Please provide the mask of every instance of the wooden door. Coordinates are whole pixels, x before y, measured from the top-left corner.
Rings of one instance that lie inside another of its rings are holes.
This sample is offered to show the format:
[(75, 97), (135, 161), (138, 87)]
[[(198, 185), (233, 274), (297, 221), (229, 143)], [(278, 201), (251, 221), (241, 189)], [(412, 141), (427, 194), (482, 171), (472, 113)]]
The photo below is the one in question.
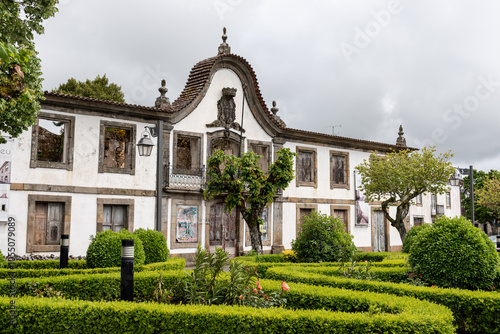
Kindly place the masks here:
[(60, 242), (60, 236), (62, 232), (64, 209), (64, 203), (36, 202), (35, 207), (35, 216), (34, 239), (34, 245), (58, 245)]
[(238, 221), (238, 215), (236, 209), (234, 209), (229, 213), (224, 212), (225, 204), (223, 203), (216, 203), (210, 207), (209, 228), (209, 249), (212, 253), (218, 247), (223, 249), (233, 257), (236, 255), (237, 239), (238, 235), (237, 231)]
[(343, 222), (344, 226), (345, 232), (349, 233), (348, 222), (348, 216), (347, 210), (341, 209), (335, 209), (334, 212), (334, 217), (337, 218), (338, 218)]
[(374, 223), (373, 221), (374, 226), (373, 247), (373, 252), (387, 252), (387, 247), (386, 236), (387, 232), (385, 226), (385, 219), (384, 215), (382, 211), (374, 211)]

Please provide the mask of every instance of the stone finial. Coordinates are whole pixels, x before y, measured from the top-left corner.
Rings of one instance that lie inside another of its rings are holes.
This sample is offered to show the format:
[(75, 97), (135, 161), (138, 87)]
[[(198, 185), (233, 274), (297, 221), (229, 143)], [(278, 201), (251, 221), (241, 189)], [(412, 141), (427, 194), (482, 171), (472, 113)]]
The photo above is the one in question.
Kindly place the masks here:
[(272, 106), (271, 111), (275, 117), (276, 115), (277, 117), (277, 113), (279, 110), (280, 109), (276, 107), (276, 101), (272, 101), (272, 104), (273, 108)]
[(404, 134), (402, 125), (400, 125), (398, 135), (399, 135), (396, 141), (396, 144), (397, 146), (406, 147), (406, 140), (403, 136), (403, 134)]
[(168, 108), (166, 107), (170, 106), (170, 102), (168, 98), (165, 95), (168, 90), (166, 87), (166, 80), (163, 79), (161, 82), (161, 87), (157, 90), (159, 91), (161, 95), (156, 99), (155, 103), (155, 107), (160, 108)]
[(277, 113), (279, 110), (280, 109), (275, 106), (277, 105), (276, 101), (273, 101), (272, 104), (273, 108), (272, 106), (271, 111), (273, 114), (274, 119), (278, 122), (281, 126), (286, 127), (286, 123), (277, 115)]
[(222, 38), (223, 42), (220, 45), (218, 49), (218, 54), (221, 55), (225, 55), (230, 54), (230, 46), (226, 43), (227, 37), (226, 33), (226, 29), (224, 26), (223, 31), (223, 33)]

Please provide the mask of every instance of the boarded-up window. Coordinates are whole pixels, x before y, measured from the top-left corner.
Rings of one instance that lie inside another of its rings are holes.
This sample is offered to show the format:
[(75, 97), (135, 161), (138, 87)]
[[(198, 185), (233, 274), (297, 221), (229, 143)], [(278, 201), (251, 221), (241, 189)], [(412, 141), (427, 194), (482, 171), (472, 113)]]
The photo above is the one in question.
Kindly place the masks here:
[(334, 209), (334, 217), (339, 219), (343, 222), (345, 229), (346, 232), (349, 232), (348, 225), (348, 210), (342, 209)]
[(67, 128), (68, 126), (67, 122), (56, 120), (52, 120), (40, 118), (38, 121), (37, 132), (37, 154), (36, 159), (39, 161), (67, 163), (67, 158), (68, 132)]
[(105, 128), (104, 147), (104, 166), (112, 168), (128, 169), (132, 168), (131, 145), (131, 129), (124, 129), (107, 127)]
[(267, 172), (269, 167), (269, 146), (259, 145), (251, 145), (251, 150), (256, 154), (262, 157), (258, 159), (258, 162), (259, 166), (262, 171)]
[(189, 170), (195, 169), (200, 167), (199, 158), (199, 138), (190, 137), (186, 136), (178, 135), (176, 143), (176, 156), (175, 167), (176, 169)]
[(103, 215), (102, 230), (104, 231), (109, 230), (117, 232), (123, 229), (127, 229), (127, 216), (128, 206), (124, 205), (103, 205)]
[(334, 184), (345, 184), (346, 182), (346, 157), (344, 156), (331, 155), (332, 176), (332, 180)]
[(35, 202), (35, 221), (33, 245), (58, 245), (60, 242), (60, 236), (62, 232), (64, 212), (64, 203), (50, 202)]
[(297, 177), (300, 182), (314, 182), (314, 152), (308, 151), (299, 151), (297, 157)]
[(414, 222), (414, 226), (422, 226), (420, 225), (424, 224), (424, 218), (422, 217), (415, 217), (413, 218)]
[(238, 156), (239, 144), (230, 140), (224, 139), (218, 139), (213, 141), (212, 146), (212, 154), (216, 149), (219, 150), (223, 150), (226, 156), (227, 155), (233, 155)]

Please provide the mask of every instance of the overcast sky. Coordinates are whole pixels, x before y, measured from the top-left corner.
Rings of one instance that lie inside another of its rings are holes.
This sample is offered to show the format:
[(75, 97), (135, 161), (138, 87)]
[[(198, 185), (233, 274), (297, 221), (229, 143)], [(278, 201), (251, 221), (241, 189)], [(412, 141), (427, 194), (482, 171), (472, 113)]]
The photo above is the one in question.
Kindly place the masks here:
[(232, 52), (246, 58), (256, 72), (262, 94), (269, 107), (274, 99), (278, 102), (279, 114), (289, 127), (387, 143), (395, 143), (399, 124), (403, 125), (408, 146), (419, 147), (434, 145), (442, 152), (451, 150), (455, 153), (454, 166), (500, 170), (500, 142), (497, 138), (500, 122), (500, 2), (455, 0), (427, 1), (368, 0), (364, 1), (185, 0), (152, 1), (82, 0), (60, 0), (59, 12), (45, 23), (45, 34), (36, 38), (36, 45), (41, 57), (45, 90), (51, 90), (71, 77), (82, 80), (104, 74), (123, 88), (128, 103), (152, 106), (157, 96), (161, 79), (165, 78), (171, 103), (177, 98), (185, 85), (190, 69), (199, 61), (217, 54), (223, 27), (227, 27), (228, 42)]

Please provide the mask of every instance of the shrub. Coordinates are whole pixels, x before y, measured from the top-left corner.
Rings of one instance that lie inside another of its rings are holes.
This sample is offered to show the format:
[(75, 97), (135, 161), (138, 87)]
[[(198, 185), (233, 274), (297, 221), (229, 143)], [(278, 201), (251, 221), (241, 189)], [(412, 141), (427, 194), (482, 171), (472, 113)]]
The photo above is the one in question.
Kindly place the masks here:
[(437, 218), (431, 226), (422, 230), (417, 235), (413, 243), (409, 257), (409, 261), (412, 268), (417, 275), (421, 275), (431, 284), (443, 287), (456, 287), (470, 289), (491, 289), (500, 263), (500, 259), (493, 244), (484, 232), (474, 226), (465, 217), (449, 218), (441, 216)]
[(121, 267), (121, 239), (134, 239), (134, 255), (135, 265), (140, 265), (144, 264), (145, 256), (142, 242), (138, 236), (131, 233), (127, 230), (122, 230), (118, 232), (108, 231), (99, 232), (91, 242), (87, 250), (86, 259), (88, 268), (96, 268), (117, 267)]
[(282, 253), (283, 257), (285, 262), (290, 262), (294, 263), (298, 261), (297, 254), (292, 250), (283, 250)]
[(403, 243), (403, 246), (402, 251), (405, 253), (410, 253), (411, 246), (413, 245), (415, 238), (420, 232), (421, 231), (430, 227), (430, 224), (425, 224), (418, 226), (414, 226), (409, 230)]
[(169, 256), (169, 251), (167, 245), (165, 236), (161, 232), (148, 229), (143, 229), (141, 228), (134, 231), (133, 234), (138, 236), (142, 242), (144, 248), (145, 256), (145, 264), (160, 262), (166, 262)]
[(1, 251), (0, 252), (0, 268), (7, 267), (7, 259), (6, 261)]
[(300, 231), (296, 240), (292, 241), (292, 249), (297, 255), (299, 262), (347, 262), (353, 260), (357, 250), (352, 240), (353, 236), (345, 232), (343, 222), (339, 219), (312, 211), (310, 216), (302, 217)]

